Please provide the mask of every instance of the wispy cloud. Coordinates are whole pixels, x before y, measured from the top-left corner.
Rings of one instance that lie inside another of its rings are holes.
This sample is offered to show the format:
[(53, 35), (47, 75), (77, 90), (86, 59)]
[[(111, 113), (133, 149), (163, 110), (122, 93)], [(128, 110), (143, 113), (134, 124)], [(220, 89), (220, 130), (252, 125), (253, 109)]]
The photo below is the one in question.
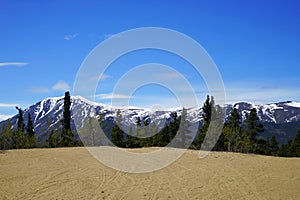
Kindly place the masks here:
[(48, 93), (52, 91), (64, 91), (69, 90), (70, 86), (65, 81), (61, 80), (57, 81), (51, 88), (43, 87), (32, 87), (28, 89), (29, 92), (34, 93)]
[(0, 114), (0, 122), (10, 118), (14, 116), (15, 115), (8, 115)]
[(46, 93), (50, 92), (50, 89), (49, 89), (45, 87), (33, 87), (29, 89), (29, 92), (36, 93)]
[(122, 99), (133, 98), (133, 97), (122, 94), (110, 93), (106, 93), (108, 94), (99, 94), (94, 96), (97, 97), (101, 99)]
[(60, 90), (64, 91), (69, 90), (70, 86), (69, 88), (69, 85), (64, 81), (61, 80), (57, 82), (52, 88), (52, 90)]
[(4, 103), (0, 103), (0, 107), (5, 107), (9, 108), (10, 107), (15, 107), (19, 105), (16, 104)]
[(76, 34), (67, 35), (64, 37), (65, 38), (63, 39), (68, 41), (73, 39), (79, 36), (79, 33), (74, 33)]
[(104, 34), (101, 36), (105, 39), (107, 39), (115, 35), (113, 34)]
[(0, 67), (22, 67), (27, 65), (30, 63), (20, 62), (0, 62)]
[(98, 81), (103, 80), (110, 78), (112, 78), (112, 76), (106, 74), (102, 74), (99, 76), (94, 76), (90, 78), (93, 80), (100, 80)]

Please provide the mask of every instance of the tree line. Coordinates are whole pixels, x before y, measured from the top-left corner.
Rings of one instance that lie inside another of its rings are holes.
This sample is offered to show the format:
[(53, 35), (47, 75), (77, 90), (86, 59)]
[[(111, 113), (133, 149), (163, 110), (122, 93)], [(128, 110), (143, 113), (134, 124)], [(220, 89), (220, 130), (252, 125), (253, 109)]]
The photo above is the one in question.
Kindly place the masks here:
[[(9, 119), (6, 125), (1, 126), (0, 143), (0, 149), (4, 150), (9, 149), (14, 149), (35, 148), (40, 146), (36, 138), (36, 134), (34, 130), (33, 121), (29, 112), (27, 118), (27, 124), (25, 125), (24, 121), (23, 110), (18, 107), (15, 108), (18, 110), (17, 121), (17, 128), (13, 127)], [(71, 103), (70, 92), (65, 92), (64, 103), (63, 118), (61, 121), (62, 125), (62, 129), (59, 134), (58, 130), (52, 130), (47, 141), (47, 147), (62, 147), (79, 146), (81, 141), (76, 140), (73, 133), (71, 129), (71, 113), (70, 109)]]
[[(52, 130), (48, 137), (45, 147), (55, 148), (56, 147), (66, 147), (87, 145), (91, 146), (110, 145), (104, 142), (108, 138), (113, 145), (124, 148), (134, 148), (158, 146), (161, 147), (165, 146), (172, 142), (172, 146), (183, 148), (200, 149), (206, 135), (209, 127), (212, 123), (212, 115), (221, 116), (223, 111), (220, 106), (216, 105), (213, 97), (207, 96), (206, 100), (202, 108), (203, 111), (201, 124), (198, 128), (197, 133), (194, 137), (189, 128), (191, 125), (187, 117), (187, 109), (183, 108), (180, 116), (175, 112), (171, 113), (171, 121), (164, 126), (159, 132), (158, 126), (148, 118), (144, 119), (137, 117), (135, 121), (135, 126), (128, 127), (128, 129), (125, 133), (120, 127), (122, 116), (120, 110), (116, 110), (116, 117), (112, 120), (105, 119), (103, 112), (96, 118), (88, 118), (84, 120), (81, 132), (81, 140), (75, 138), (75, 134), (71, 129), (71, 110), (70, 112), (71, 102), (70, 93), (66, 91), (64, 99), (63, 119), (61, 121), (62, 128), (60, 131), (56, 130)], [(247, 119), (243, 122), (236, 108), (234, 108), (226, 120), (222, 129), (219, 137), (213, 149), (215, 151), (222, 151), (259, 154), (266, 155), (289, 157), (300, 157), (300, 131), (297, 133), (295, 138), (286, 144), (279, 145), (274, 135), (269, 139), (266, 140), (259, 136), (264, 132), (264, 128), (259, 119), (255, 108), (251, 109)], [(25, 126), (23, 115), (23, 110), (17, 107), (18, 112), (17, 119), (17, 127), (13, 129), (10, 121), (8, 120), (7, 125), (2, 127), (0, 138), (0, 149), (34, 148), (38, 146), (32, 120), (29, 113), (27, 117), (27, 123)], [(150, 137), (147, 137), (152, 133), (158, 133)], [(99, 124), (101, 128), (99, 131)]]

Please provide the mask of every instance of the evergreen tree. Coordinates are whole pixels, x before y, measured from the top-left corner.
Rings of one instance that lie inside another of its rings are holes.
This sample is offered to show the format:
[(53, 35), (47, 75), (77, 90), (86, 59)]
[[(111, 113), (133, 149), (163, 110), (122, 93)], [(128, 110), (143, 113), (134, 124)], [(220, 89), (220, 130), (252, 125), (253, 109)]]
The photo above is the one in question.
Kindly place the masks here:
[(180, 117), (180, 124), (178, 132), (179, 136), (178, 138), (182, 141), (178, 141), (178, 143), (177, 147), (186, 148), (188, 148), (190, 143), (191, 143), (193, 139), (191, 135), (190, 135), (191, 133), (190, 128), (190, 124), (188, 120), (187, 119), (187, 111), (184, 107), (182, 110), (182, 113)]
[(17, 107), (15, 108), (18, 110), (18, 114), (17, 116), (18, 124), (17, 122), (18, 126), (18, 132), (24, 133), (25, 126), (24, 121), (23, 114), (23, 110), (21, 108)]
[(146, 118), (148, 119), (144, 120), (144, 124), (145, 138), (142, 139), (142, 143), (143, 147), (148, 147), (153, 145), (153, 136), (151, 136), (157, 132), (154, 131), (156, 131), (155, 129), (156, 125), (153, 121), (152, 124), (150, 118)]
[(286, 146), (286, 156), (289, 157), (295, 157), (296, 153), (295, 146), (294, 145), (294, 141), (290, 140), (289, 140)]
[(116, 117), (114, 125), (111, 132), (111, 135), (110, 139), (113, 144), (119, 147), (125, 147), (124, 134), (122, 130), (119, 126), (121, 126), (122, 117), (121, 115), (121, 111), (119, 110), (117, 110), (116, 115)]
[(158, 134), (157, 134), (155, 138), (156, 140), (156, 145), (160, 147), (163, 147), (167, 145), (170, 141), (169, 133), (170, 127), (171, 126), (167, 125), (166, 126), (162, 128)]
[(140, 144), (138, 138), (135, 137), (134, 134), (135, 136), (133, 129), (131, 125), (128, 130), (128, 133), (126, 133), (125, 146), (125, 147), (130, 148), (139, 148), (140, 146)]
[(211, 99), (209, 95), (208, 95), (204, 104), (202, 108), (203, 114), (202, 112), (202, 116), (203, 122), (202, 120), (202, 125), (198, 130), (197, 135), (195, 139), (192, 144), (192, 147), (196, 149), (200, 149), (201, 146), (203, 142), (205, 137), (208, 130), (208, 128), (210, 124), (212, 112), (212, 110), (214, 106), (214, 100), (212, 96)]
[(204, 123), (209, 124), (211, 119), (212, 109), (212, 105), (214, 104), (214, 100), (212, 96), (211, 99), (209, 95), (208, 94), (205, 102), (202, 108), (203, 112), (202, 116)]
[(97, 140), (95, 141), (97, 141), (96, 145), (101, 145), (105, 146), (110, 144), (107, 141), (109, 140), (111, 131), (114, 124), (113, 122), (112, 124), (112, 120), (106, 119), (105, 118), (105, 114), (102, 112), (101, 111), (98, 117), (98, 122), (100, 125), (99, 132), (96, 132)]
[(71, 99), (69, 91), (67, 91), (66, 93), (65, 91), (64, 104), (63, 117), (62, 122), (63, 128), (61, 136), (61, 143), (60, 141), (61, 146), (67, 147), (74, 146), (75, 144), (75, 139), (73, 134), (71, 130), (71, 113), (70, 109), (71, 105)]
[(278, 155), (278, 149), (279, 151), (278, 143), (275, 136), (273, 135), (271, 138), (271, 139), (269, 143), (268, 152), (269, 150), (268, 154), (275, 156)]
[(4, 150), (9, 149), (13, 148), (12, 147), (12, 126), (10, 120), (8, 120), (7, 124), (2, 126), (1, 133), (1, 144), (0, 149)]
[(28, 113), (28, 119), (26, 129), (26, 145), (29, 149), (30, 148), (36, 147), (37, 140), (36, 142), (34, 128), (30, 113)]
[(150, 122), (149, 129), (146, 130), (148, 130), (150, 135), (152, 135), (152, 136), (147, 138), (147, 146), (156, 146), (157, 144), (157, 142), (155, 142), (155, 138), (157, 137), (155, 137), (158, 133), (158, 128), (155, 122), (152, 122), (151, 124)]
[(295, 150), (295, 155), (296, 157), (300, 157), (300, 131), (298, 131), (293, 142), (293, 148), (295, 149), (294, 152)]
[(234, 108), (231, 112), (226, 123), (225, 124), (223, 130), (226, 150), (231, 151), (238, 151), (238, 147), (237, 143), (241, 138), (241, 118), (236, 108)]
[(218, 105), (214, 105), (214, 101), (212, 97), (212, 115), (213, 117), (210, 122), (210, 130), (211, 132), (205, 145), (208, 147), (212, 147), (213, 145), (213, 150), (216, 151), (222, 151), (226, 150), (225, 143), (225, 137), (223, 131), (222, 132), (224, 125), (224, 118), (223, 109)]
[(59, 145), (59, 141), (57, 133), (54, 132), (54, 130), (51, 130), (51, 132), (47, 141), (48, 143), (48, 147), (51, 148), (55, 148)]
[(255, 108), (252, 108), (248, 117), (246, 120), (246, 132), (250, 140), (251, 146), (250, 152), (254, 152), (255, 153), (258, 149), (260, 145), (260, 144), (257, 143), (257, 137), (259, 133), (264, 131), (263, 126), (260, 122), (259, 124), (259, 119), (257, 115), (257, 112)]
[(100, 146), (101, 144), (101, 140), (100, 138), (102, 134), (100, 134), (100, 124), (98, 119), (93, 117), (87, 117), (83, 122), (83, 127), (80, 131), (80, 133), (81, 139), (85, 146)]
[(18, 110), (17, 121), (17, 129), (12, 132), (12, 148), (17, 149), (26, 147), (25, 146), (25, 141), (24, 132), (25, 124), (24, 126), (23, 110), (21, 108), (17, 107), (15, 108)]
[(238, 152), (244, 153), (248, 153), (252, 152), (252, 143), (248, 134), (247, 135), (245, 129), (242, 129), (241, 139), (237, 141), (236, 148), (237, 150), (238, 148)]
[(179, 121), (177, 112), (173, 112), (171, 115), (173, 119), (170, 123), (169, 134), (169, 139), (172, 140), (176, 135), (178, 131), (179, 127), (179, 125), (180, 121)]

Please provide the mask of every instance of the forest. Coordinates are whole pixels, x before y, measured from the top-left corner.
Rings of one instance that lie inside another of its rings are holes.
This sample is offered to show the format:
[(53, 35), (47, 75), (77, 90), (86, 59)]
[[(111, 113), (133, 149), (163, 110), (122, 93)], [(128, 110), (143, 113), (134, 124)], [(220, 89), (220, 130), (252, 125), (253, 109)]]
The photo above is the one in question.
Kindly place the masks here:
[[(84, 146), (91, 146), (110, 145), (103, 142), (108, 138), (113, 145), (123, 148), (159, 147), (163, 147), (167, 145), (172, 141), (175, 146), (179, 148), (187, 148), (199, 150), (207, 133), (209, 127), (212, 122), (211, 119), (213, 114), (221, 114), (222, 110), (220, 106), (216, 105), (213, 97), (207, 96), (205, 103), (203, 105), (202, 123), (198, 127), (197, 134), (193, 137), (189, 128), (191, 124), (187, 119), (187, 109), (183, 108), (180, 116), (175, 112), (172, 113), (172, 120), (159, 131), (157, 125), (148, 120), (144, 120), (139, 117), (136, 118), (136, 123), (134, 127), (130, 127), (126, 134), (120, 127), (122, 118), (120, 110), (117, 109), (113, 124), (106, 120), (101, 114), (96, 118), (89, 118), (85, 120), (79, 137), (77, 132), (71, 129), (71, 109), (70, 111), (71, 102), (70, 93), (66, 91), (64, 99), (63, 117), (61, 120), (61, 129), (52, 130), (46, 141), (42, 145), (37, 141), (32, 119), (29, 113), (28, 116), (27, 125), (24, 124), (23, 110), (17, 106), (18, 114), (17, 127), (13, 128), (9, 120), (5, 126), (0, 127), (0, 149), (4, 150), (42, 147), (46, 148)], [(247, 118), (243, 123), (237, 109), (233, 109), (224, 124), (218, 140), (212, 150), (215, 151), (221, 151), (245, 153), (251, 153), (265, 155), (288, 157), (300, 157), (300, 131), (298, 131), (294, 139), (285, 144), (279, 145), (274, 135), (270, 138), (266, 140), (259, 136), (264, 132), (264, 128), (257, 115), (257, 110), (252, 108)], [(150, 137), (148, 137), (149, 133), (158, 133)], [(100, 124), (101, 129), (100, 134), (97, 128)]]

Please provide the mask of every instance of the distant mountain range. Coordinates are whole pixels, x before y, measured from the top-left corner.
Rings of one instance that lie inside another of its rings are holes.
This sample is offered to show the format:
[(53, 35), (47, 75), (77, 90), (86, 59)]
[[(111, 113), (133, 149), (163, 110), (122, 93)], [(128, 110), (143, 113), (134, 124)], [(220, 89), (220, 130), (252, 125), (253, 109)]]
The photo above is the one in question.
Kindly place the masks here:
[[(300, 130), (300, 103), (288, 101), (287, 102), (283, 102), (260, 105), (242, 102), (226, 106), (226, 114), (227, 118), (233, 108), (237, 108), (243, 120), (244, 120), (248, 117), (251, 108), (256, 108), (260, 119), (264, 125), (265, 131), (261, 136), (266, 139), (272, 137), (270, 136), (275, 135), (280, 143), (286, 143), (288, 140), (293, 139), (297, 131)], [(35, 131), (39, 141), (45, 140), (52, 129), (56, 129), (61, 127), (61, 123), (63, 108), (63, 97), (58, 97), (56, 98), (47, 98), (35, 104), (24, 110), (24, 115), (25, 123), (27, 123), (27, 115), (30, 113), (34, 122)], [(81, 124), (78, 126), (82, 126), (83, 121), (89, 117), (95, 117), (102, 113), (105, 119), (112, 120), (115, 116), (117, 108), (113, 108), (105, 105), (89, 101), (81, 97), (76, 96), (71, 98), (72, 103), (71, 107), (72, 119), (79, 119)], [(171, 120), (171, 113), (175, 111), (180, 115), (181, 113), (181, 109), (165, 111), (152, 111), (148, 109), (133, 107), (124, 108), (120, 108), (124, 121), (124, 123), (128, 125), (134, 124), (138, 116), (143, 120), (149, 120), (156, 123), (161, 128)], [(197, 122), (201, 123), (202, 117), (202, 110), (199, 106), (198, 108), (188, 108), (188, 119), (192, 122)], [(14, 128), (16, 127), (17, 121), (17, 115), (4, 121), (0, 122), (0, 128), (10, 120)], [(75, 129), (74, 121), (72, 120), (72, 127)]]

